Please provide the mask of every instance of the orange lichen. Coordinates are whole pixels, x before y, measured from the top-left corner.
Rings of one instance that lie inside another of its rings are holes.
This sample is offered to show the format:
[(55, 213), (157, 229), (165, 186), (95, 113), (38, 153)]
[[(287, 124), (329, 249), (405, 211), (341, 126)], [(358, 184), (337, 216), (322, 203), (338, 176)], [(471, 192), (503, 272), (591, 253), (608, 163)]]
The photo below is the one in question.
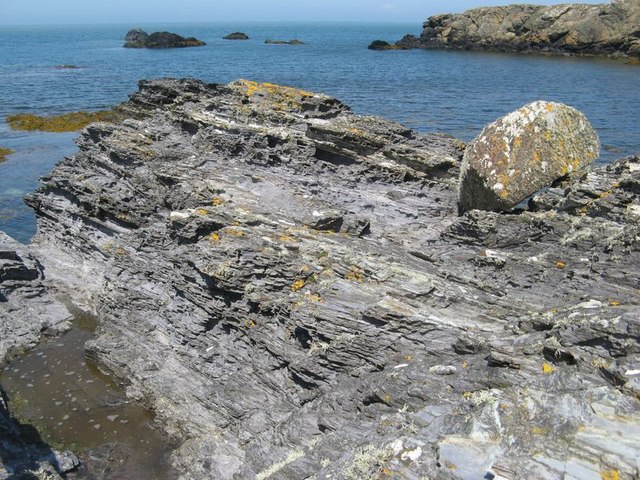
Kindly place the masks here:
[(567, 264), (564, 261), (558, 260), (554, 262), (554, 264), (555, 268), (559, 269), (563, 269), (566, 268)]
[(616, 470), (605, 470), (607, 471), (602, 471), (600, 472), (600, 476), (602, 480), (620, 480), (620, 475), (618, 471)]
[(225, 233), (232, 236), (238, 237), (242, 237), (245, 235), (243, 231), (239, 229), (230, 227), (229, 227), (225, 229)]
[(358, 282), (362, 282), (364, 278), (362, 271), (359, 267), (355, 266), (352, 266), (350, 270), (345, 274), (344, 278), (347, 280)]
[(542, 366), (542, 372), (545, 374), (549, 374), (553, 373), (556, 369), (553, 366), (546, 362), (544, 362)]
[(293, 292), (296, 292), (304, 287), (306, 282), (302, 279), (299, 279), (295, 281), (294, 282), (290, 287)]

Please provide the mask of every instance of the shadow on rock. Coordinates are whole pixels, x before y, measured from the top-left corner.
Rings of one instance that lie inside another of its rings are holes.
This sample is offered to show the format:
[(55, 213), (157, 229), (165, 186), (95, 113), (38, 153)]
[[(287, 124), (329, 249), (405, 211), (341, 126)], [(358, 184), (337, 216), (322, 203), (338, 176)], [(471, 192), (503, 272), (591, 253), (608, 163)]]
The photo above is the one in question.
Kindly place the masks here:
[(65, 478), (64, 473), (75, 469), (80, 463), (73, 453), (69, 452), (60, 453), (53, 450), (42, 438), (36, 428), (28, 424), (22, 424), (10, 414), (8, 407), (10, 402), (4, 390), (0, 386), (0, 478), (8, 480), (37, 480), (41, 479), (54, 480)]

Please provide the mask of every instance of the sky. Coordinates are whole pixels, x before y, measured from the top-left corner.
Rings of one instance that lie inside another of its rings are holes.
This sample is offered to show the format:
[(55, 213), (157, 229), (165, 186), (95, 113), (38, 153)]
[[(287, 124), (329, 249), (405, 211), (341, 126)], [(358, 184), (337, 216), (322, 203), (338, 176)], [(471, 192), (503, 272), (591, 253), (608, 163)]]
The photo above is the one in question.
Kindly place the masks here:
[[(226, 21), (230, 22), (253, 21), (372, 21), (421, 22), (431, 15), (441, 13), (460, 12), (472, 7), (518, 3), (558, 4), (564, 2), (551, 0), (329, 0), (189, 0), (185, 2), (161, 0), (0, 0), (0, 25), (67, 24), (130, 23), (165, 23)], [(603, 3), (603, 0), (581, 0), (581, 3)]]

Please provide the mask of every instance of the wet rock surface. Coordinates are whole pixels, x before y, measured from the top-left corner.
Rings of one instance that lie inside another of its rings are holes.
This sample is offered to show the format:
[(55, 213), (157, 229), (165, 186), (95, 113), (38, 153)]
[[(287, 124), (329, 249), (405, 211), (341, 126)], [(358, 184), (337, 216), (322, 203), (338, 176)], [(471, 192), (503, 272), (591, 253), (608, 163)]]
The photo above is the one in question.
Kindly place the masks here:
[(247, 40), (250, 38), (245, 33), (241, 32), (233, 32), (223, 37), (223, 39), (228, 40)]
[(483, 129), (480, 135), (471, 142), (465, 152), (461, 169), (458, 204), (461, 212), (476, 208), (499, 211), (511, 209), (537, 191), (568, 175), (575, 174), (591, 164), (599, 156), (600, 144), (597, 134), (583, 114), (569, 106), (552, 102), (537, 101), (529, 104), (497, 120)]
[(565, 4), (549, 6), (529, 5), (512, 5), (472, 9), (460, 14), (447, 14), (432, 16), (423, 24), (423, 31), (419, 37), (407, 36), (397, 44), (415, 48), (441, 48), (580, 55), (594, 55), (640, 57), (640, 3), (636, 0), (620, 0), (596, 5), (578, 4)]
[(355, 115), (339, 100), (295, 89), (246, 81), (222, 85), (169, 79), (143, 82), (122, 109), (147, 119), (89, 126), (77, 141), (81, 151), (61, 162), (29, 201), (39, 220), (34, 246), (52, 281), (100, 317), (99, 337), (88, 346), (91, 357), (128, 384), (128, 395), (146, 402), (180, 443), (172, 458), (181, 478), (563, 478), (632, 478), (638, 475), (637, 455), (640, 445), (638, 381), (640, 202), (640, 157), (627, 158), (536, 195), (527, 211), (507, 214), (475, 210), (457, 215), (457, 187), (464, 144), (444, 135), (421, 135), (390, 121)]
[(71, 316), (67, 309), (47, 291), (44, 281), (45, 277), (43, 267), (28, 248), (0, 231), (0, 367), (4, 364), (10, 357), (30, 349), (37, 345), (42, 335), (56, 335), (69, 329)]
[(143, 30), (139, 29), (131, 29), (125, 36), (124, 48), (150, 48), (154, 49), (177, 48), (200, 46), (206, 45), (206, 43), (193, 37), (183, 37), (177, 34), (165, 31), (148, 34)]

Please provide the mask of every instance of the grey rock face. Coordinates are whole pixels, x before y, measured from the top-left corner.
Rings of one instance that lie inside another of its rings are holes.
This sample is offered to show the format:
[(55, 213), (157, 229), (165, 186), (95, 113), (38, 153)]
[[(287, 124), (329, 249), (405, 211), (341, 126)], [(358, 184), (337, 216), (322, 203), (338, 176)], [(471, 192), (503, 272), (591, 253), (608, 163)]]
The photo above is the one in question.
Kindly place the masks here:
[(124, 48), (154, 48), (158, 49), (171, 48), (180, 48), (206, 45), (206, 43), (193, 37), (183, 37), (174, 33), (168, 32), (155, 32), (149, 35), (144, 31), (140, 29), (133, 29), (126, 34), (125, 39)]
[(64, 306), (49, 295), (43, 283), (44, 277), (43, 268), (26, 246), (22, 245), (0, 230), (0, 366), (2, 366), (9, 356), (34, 347), (43, 333), (55, 335), (69, 329), (71, 316)]
[(619, 0), (598, 5), (576, 4), (566, 4), (549, 6), (527, 5), (517, 5), (477, 8), (458, 14), (447, 14), (430, 17), (423, 25), (423, 31), (418, 41), (413, 44), (421, 48), (443, 48), (583, 55), (640, 56), (640, 38), (638, 26), (640, 22), (640, 3), (636, 0)]
[(600, 145), (598, 136), (584, 115), (571, 107), (553, 102), (538, 101), (529, 104), (497, 120), (483, 129), (480, 135), (469, 144), (465, 152), (461, 170), (458, 205), (461, 212), (476, 208), (499, 211), (510, 209), (537, 191), (562, 177), (579, 171), (592, 163), (599, 156)]
[(638, 302), (640, 157), (628, 158), (537, 196), (530, 211), (510, 215), (476, 210), (457, 215), (457, 189), (462, 144), (449, 136), (421, 135), (390, 121), (355, 115), (339, 100), (295, 89), (246, 81), (222, 85), (167, 79), (141, 82), (139, 92), (120, 108), (147, 119), (91, 125), (78, 138), (79, 152), (61, 162), (29, 201), (38, 215), (37, 249), (51, 279), (94, 309), (101, 320), (98, 337), (89, 347), (89, 355), (128, 384), (128, 395), (145, 400), (181, 444), (172, 457), (183, 478), (490, 478), (595, 478), (607, 474), (629, 479), (638, 474), (640, 414), (637, 388), (640, 324)]

